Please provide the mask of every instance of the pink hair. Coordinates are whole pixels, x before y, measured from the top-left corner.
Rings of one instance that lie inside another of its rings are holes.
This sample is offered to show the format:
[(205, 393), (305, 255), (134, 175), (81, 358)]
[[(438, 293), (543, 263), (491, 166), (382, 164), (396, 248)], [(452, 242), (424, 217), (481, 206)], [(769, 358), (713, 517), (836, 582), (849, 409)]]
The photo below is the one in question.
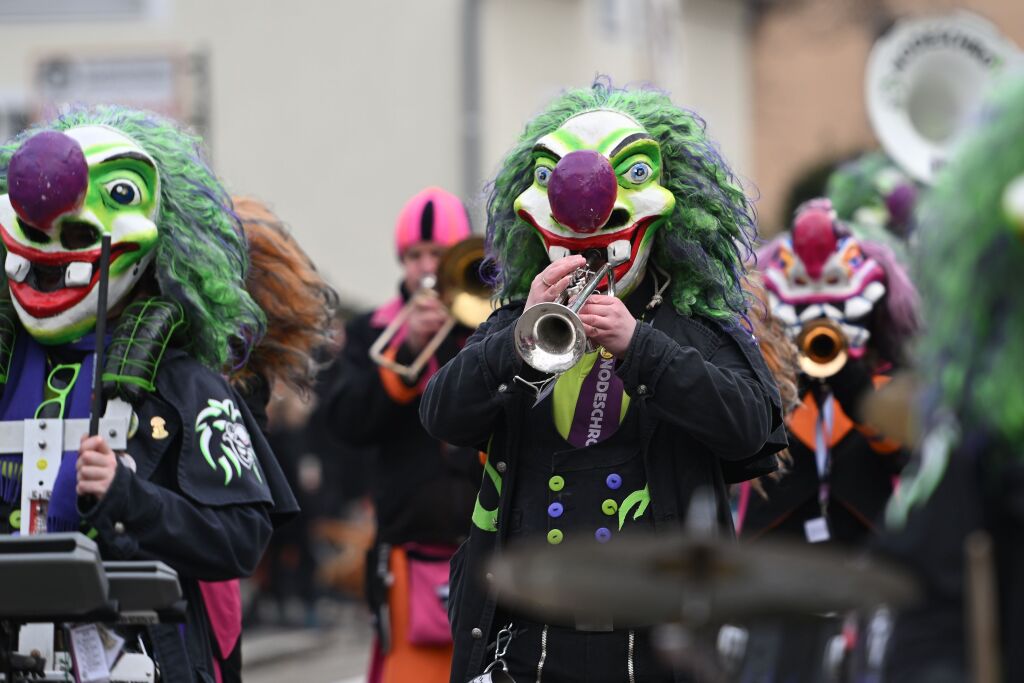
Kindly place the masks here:
[(906, 270), (899, 261), (890, 247), (880, 242), (860, 238), (859, 243), (864, 254), (878, 263), (886, 273), (887, 293), (884, 302), (884, 318), (879, 332), (888, 338), (891, 349), (900, 349), (920, 328), (920, 303), (917, 291)]

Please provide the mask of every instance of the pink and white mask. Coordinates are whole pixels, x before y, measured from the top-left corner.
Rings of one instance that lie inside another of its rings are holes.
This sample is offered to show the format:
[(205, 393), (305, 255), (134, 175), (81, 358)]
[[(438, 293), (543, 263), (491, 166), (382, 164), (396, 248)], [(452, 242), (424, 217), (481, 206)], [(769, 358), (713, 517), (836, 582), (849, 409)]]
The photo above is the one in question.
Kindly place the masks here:
[(858, 241), (840, 226), (828, 200), (814, 200), (798, 210), (791, 232), (773, 243), (764, 258), (761, 267), (773, 314), (785, 323), (792, 338), (796, 339), (804, 325), (816, 319), (827, 318), (839, 325), (847, 338), (849, 355), (854, 358), (863, 357), (870, 335), (867, 322), (875, 306), (886, 294), (885, 273), (880, 264), (864, 254)]

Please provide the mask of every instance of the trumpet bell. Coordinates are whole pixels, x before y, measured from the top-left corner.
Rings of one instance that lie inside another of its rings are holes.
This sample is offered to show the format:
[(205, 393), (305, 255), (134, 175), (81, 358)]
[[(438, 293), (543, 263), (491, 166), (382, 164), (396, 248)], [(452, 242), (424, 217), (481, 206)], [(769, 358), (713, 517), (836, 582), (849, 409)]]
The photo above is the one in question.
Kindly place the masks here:
[(450, 297), (448, 304), (452, 316), (463, 325), (470, 328), (475, 328), (487, 320), (493, 310), (493, 306), (489, 297), (477, 295), (468, 291), (459, 291)]
[(841, 328), (830, 320), (818, 320), (806, 325), (798, 337), (797, 345), (800, 352), (799, 363), (802, 371), (809, 376), (821, 379), (833, 376), (844, 366), (848, 359), (846, 338)]
[(454, 318), (462, 325), (474, 329), (484, 322), (493, 310), (491, 303), (491, 289), (480, 274), (485, 255), (484, 237), (478, 236), (471, 236), (454, 245), (446, 251), (438, 267), (438, 279), (437, 288), (441, 293), (442, 299)]
[(587, 340), (582, 323), (578, 315), (565, 305), (553, 302), (543, 302), (535, 305), (526, 310), (517, 321), (514, 330), (515, 348), (526, 364), (542, 372), (556, 374), (564, 372), (576, 365), (586, 352)]
[[(485, 321), (491, 312), (490, 289), (481, 274), (481, 265), (484, 260), (484, 239), (479, 236), (471, 236), (455, 244), (446, 251), (439, 264), (436, 276), (430, 274), (421, 280), (419, 289), (384, 330), (370, 348), (369, 355), (375, 363), (396, 373), (409, 380), (415, 380), (426, 364), (458, 322), (469, 328), (475, 328)], [(448, 312), (447, 320), (426, 345), (411, 365), (400, 364), (384, 352), (407, 320), (418, 298), (440, 296)]]

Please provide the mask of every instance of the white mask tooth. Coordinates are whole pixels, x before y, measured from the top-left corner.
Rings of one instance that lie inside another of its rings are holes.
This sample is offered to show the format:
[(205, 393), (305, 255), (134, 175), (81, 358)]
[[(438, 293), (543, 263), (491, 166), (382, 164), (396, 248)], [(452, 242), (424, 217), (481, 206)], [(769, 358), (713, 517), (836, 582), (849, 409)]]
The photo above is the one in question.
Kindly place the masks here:
[(863, 297), (874, 303), (878, 302), (886, 293), (886, 289), (884, 284), (876, 280), (865, 287), (862, 293)]
[(66, 265), (64, 282), (65, 286), (70, 288), (87, 286), (91, 281), (93, 273), (93, 264), (86, 262), (72, 262)]
[(29, 260), (22, 256), (15, 254), (12, 252), (8, 252), (5, 263), (5, 270), (8, 278), (13, 281), (19, 283), (25, 280), (31, 268), (31, 264)]
[(843, 312), (834, 306), (829, 304), (825, 304), (821, 307), (825, 315), (833, 320), (840, 320), (844, 318)]
[(619, 265), (628, 261), (631, 255), (632, 246), (629, 240), (617, 240), (609, 244), (607, 248), (607, 256), (609, 264), (613, 266)]
[(856, 320), (870, 313), (874, 305), (865, 298), (860, 296), (855, 296), (845, 302), (845, 316), (847, 319)]
[(773, 309), (773, 314), (788, 326), (798, 325), (798, 318), (794, 306), (784, 303), (778, 303)]
[(550, 246), (548, 249), (548, 255), (551, 262), (553, 262), (570, 255), (570, 251), (568, 248), (560, 246)]
[(802, 322), (806, 322), (824, 316), (825, 314), (824, 308), (820, 305), (816, 304), (810, 304), (799, 314), (799, 320)]

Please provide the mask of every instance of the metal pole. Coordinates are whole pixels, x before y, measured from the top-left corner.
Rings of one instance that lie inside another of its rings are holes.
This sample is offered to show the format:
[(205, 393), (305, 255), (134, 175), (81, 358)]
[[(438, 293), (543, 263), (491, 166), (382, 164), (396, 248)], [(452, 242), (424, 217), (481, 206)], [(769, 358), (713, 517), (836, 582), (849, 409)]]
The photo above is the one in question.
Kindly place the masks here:
[(479, 37), (482, 0), (463, 0), (461, 17), (462, 23), (461, 48), (462, 68), (462, 194), (467, 203), (472, 204), (481, 189), (481, 169), (480, 154), (482, 135), (480, 104), (480, 41)]

